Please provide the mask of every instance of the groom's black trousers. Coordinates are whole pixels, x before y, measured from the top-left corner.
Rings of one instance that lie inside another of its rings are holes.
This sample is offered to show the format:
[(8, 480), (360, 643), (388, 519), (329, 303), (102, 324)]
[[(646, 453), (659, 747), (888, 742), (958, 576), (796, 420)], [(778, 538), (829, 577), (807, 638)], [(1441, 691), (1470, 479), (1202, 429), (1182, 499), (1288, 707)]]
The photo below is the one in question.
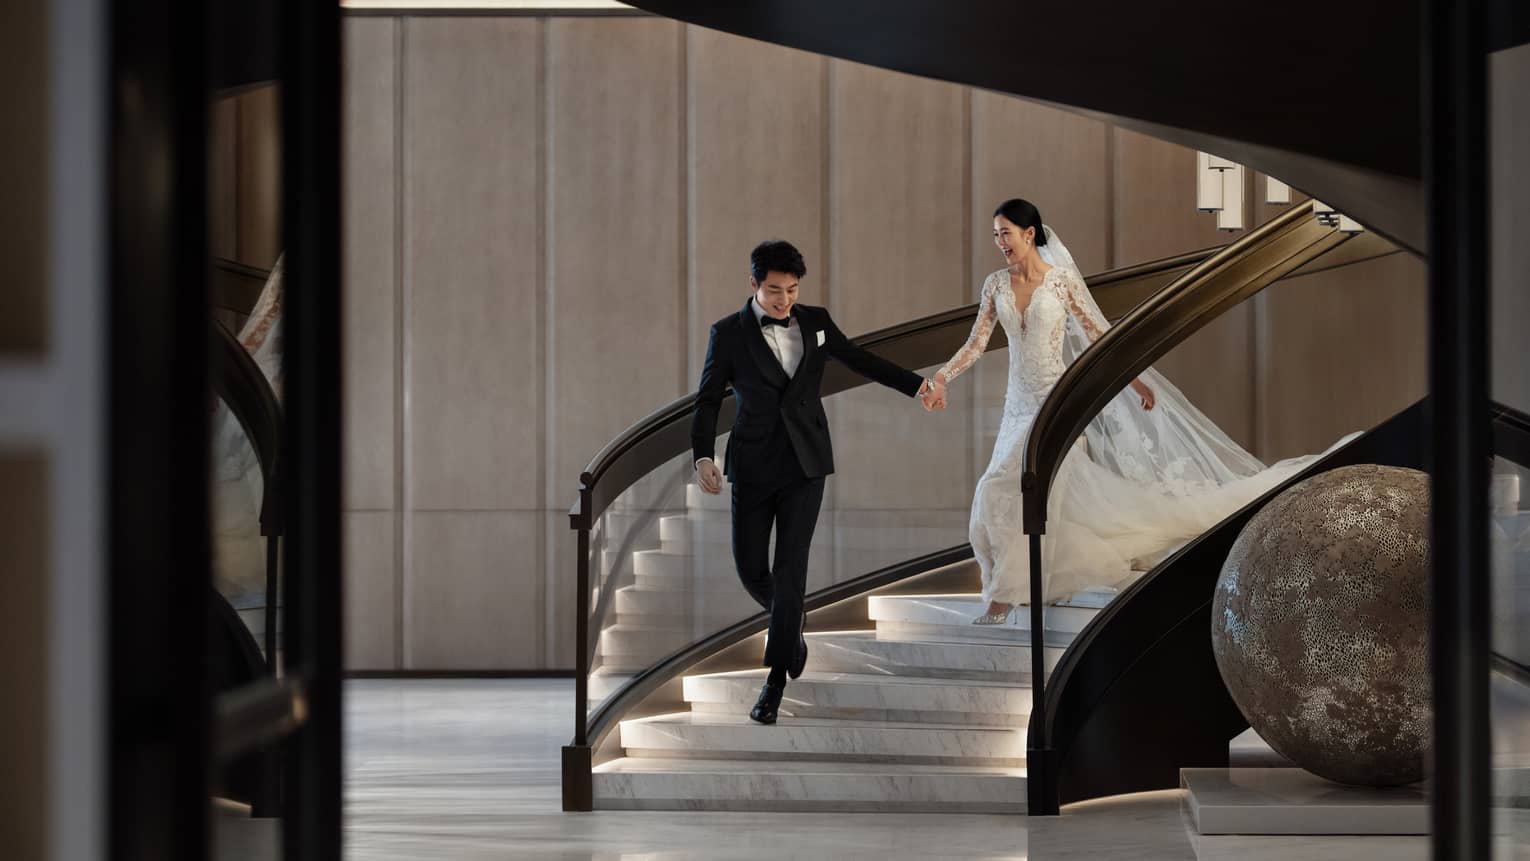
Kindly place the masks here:
[[(794, 659), (805, 621), (804, 600), (810, 547), (823, 498), (825, 478), (805, 478), (799, 467), (782, 483), (732, 485), (732, 539), (735, 564), (744, 589), (770, 614), (769, 634), (763, 665), (788, 669)], [(774, 565), (769, 556), (769, 544), (773, 527), (776, 539)]]

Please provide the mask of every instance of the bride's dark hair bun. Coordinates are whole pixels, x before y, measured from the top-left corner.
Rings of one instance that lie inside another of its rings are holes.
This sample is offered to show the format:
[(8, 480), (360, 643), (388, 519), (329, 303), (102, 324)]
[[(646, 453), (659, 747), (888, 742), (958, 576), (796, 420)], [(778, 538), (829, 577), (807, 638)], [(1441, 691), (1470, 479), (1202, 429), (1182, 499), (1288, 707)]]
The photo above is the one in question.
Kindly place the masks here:
[(1043, 222), (1037, 207), (1025, 199), (1013, 198), (1005, 201), (998, 206), (994, 213), (994, 217), (1002, 216), (1021, 228), (1034, 227), (1035, 231), (1035, 243), (1038, 247), (1046, 245), (1047, 241)]

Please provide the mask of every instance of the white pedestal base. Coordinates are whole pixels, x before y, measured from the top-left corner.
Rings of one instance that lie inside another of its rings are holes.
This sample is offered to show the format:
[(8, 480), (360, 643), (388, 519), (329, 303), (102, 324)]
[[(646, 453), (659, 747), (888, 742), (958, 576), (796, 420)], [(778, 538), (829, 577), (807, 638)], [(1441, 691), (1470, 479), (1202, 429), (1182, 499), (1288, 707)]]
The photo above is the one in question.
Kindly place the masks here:
[(1423, 784), (1385, 789), (1350, 787), (1332, 783), (1298, 768), (1232, 768), (1224, 769), (1181, 769), (1181, 781), (1190, 815), (1200, 834), (1289, 835), (1422, 835), (1429, 831), (1429, 808)]

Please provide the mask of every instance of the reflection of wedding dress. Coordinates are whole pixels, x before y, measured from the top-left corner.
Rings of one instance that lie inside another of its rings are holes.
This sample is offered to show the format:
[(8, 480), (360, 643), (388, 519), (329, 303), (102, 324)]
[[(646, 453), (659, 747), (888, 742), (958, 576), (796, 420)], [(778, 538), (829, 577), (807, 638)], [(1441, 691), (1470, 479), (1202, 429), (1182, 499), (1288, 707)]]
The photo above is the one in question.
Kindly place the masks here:
[[(1106, 407), (1064, 459), (1052, 487), (1042, 548), (1045, 600), (1054, 601), (1089, 588), (1122, 585), (1133, 577), (1134, 562), (1154, 557), (1198, 535), (1311, 463), (1315, 457), (1295, 458), (1267, 468), (1230, 439), (1160, 375), (1150, 370), (1140, 378), (1156, 395), (1156, 408), (1146, 412), (1129, 387)], [(983, 600), (1017, 604), (1030, 601), (1028, 537), (1022, 532), (1021, 483), (1026, 442), (1038, 410), (1070, 362), (1109, 327), (1060, 241), (1047, 229), (1047, 245), (1037, 249), (1052, 266), (1023, 309), (1018, 308), (1007, 269), (992, 273), (985, 282), (978, 317), (968, 342), (942, 371), (948, 381), (969, 368), (982, 354), (997, 322), (1008, 335), (1008, 379), (1002, 420), (990, 463), (976, 486), (968, 533), (982, 570)]]
[[(211, 419), (211, 434), (213, 547), (215, 583), (219, 592), (240, 608), (264, 604), (266, 548), (259, 531), (259, 517), (263, 491), (263, 478), (257, 456), (239, 421), (220, 398)], [(248, 319), (237, 334), (240, 344), (249, 351), (279, 396), (282, 335), (282, 262), (278, 259)]]

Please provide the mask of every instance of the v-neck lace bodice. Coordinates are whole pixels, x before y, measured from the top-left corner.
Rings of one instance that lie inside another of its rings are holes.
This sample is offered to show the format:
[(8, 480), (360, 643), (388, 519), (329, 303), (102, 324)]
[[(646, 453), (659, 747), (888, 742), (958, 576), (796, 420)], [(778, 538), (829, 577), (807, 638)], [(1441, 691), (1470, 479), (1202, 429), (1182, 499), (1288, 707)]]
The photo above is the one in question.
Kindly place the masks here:
[(1085, 305), (1079, 302), (1074, 291), (1086, 289), (1075, 273), (1063, 267), (1053, 266), (1030, 295), (1026, 308), (1020, 309), (1008, 269), (1001, 269), (989, 275), (984, 284), (978, 318), (966, 344), (941, 371), (948, 383), (970, 368), (986, 349), (995, 325), (1002, 325), (1009, 340), (1005, 418), (1033, 415), (1067, 367), (1063, 347), (1066, 327), (1072, 319), (1094, 339), (1104, 330), (1100, 322), (1090, 320)]

